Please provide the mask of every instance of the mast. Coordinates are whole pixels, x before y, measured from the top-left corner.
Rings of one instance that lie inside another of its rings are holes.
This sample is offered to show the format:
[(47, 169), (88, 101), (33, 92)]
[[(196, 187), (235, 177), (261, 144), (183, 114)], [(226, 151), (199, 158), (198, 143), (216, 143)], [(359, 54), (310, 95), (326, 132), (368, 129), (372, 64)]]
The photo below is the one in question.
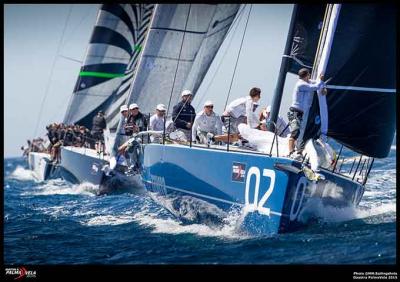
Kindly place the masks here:
[[(290, 55), (292, 44), (292, 39), (294, 34), (295, 28), (296, 17), (297, 9), (297, 4), (294, 4), (291, 20), (289, 27), (289, 30), (285, 47), (281, 62), (280, 71), (277, 82), (272, 102), (271, 112), (271, 116), (270, 118), (272, 122), (276, 123), (280, 107), (284, 85), (285, 84), (286, 74), (288, 70), (289, 64)], [(276, 128), (272, 128), (273, 130)]]

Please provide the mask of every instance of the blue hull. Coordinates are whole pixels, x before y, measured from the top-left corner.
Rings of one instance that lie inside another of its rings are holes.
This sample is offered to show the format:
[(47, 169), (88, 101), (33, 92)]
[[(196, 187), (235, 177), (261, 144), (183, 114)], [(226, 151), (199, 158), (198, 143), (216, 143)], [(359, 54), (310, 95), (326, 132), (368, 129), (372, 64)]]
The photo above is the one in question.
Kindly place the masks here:
[(79, 184), (85, 182), (87, 182), (98, 186), (97, 195), (110, 194), (127, 193), (127, 192), (139, 194), (145, 191), (139, 175), (127, 175), (115, 171), (111, 174), (107, 176), (103, 171), (103, 167), (109, 164), (108, 160), (100, 158), (93, 150), (69, 147), (61, 147), (61, 161), (59, 168), (62, 178), (72, 183)]
[(344, 177), (325, 170), (320, 172), (326, 177), (315, 184), (306, 178), (303, 172), (299, 170), (301, 163), (285, 158), (268, 157), (266, 155), (210, 149), (173, 145), (148, 144), (144, 146), (143, 161), (143, 181), (147, 190), (165, 195), (188, 195), (215, 205), (224, 210), (229, 210), (235, 206), (244, 209), (246, 215), (242, 227), (250, 233), (265, 234), (281, 233), (295, 230), (302, 225), (298, 219), (300, 212), (307, 201), (313, 198), (318, 198), (325, 204), (340, 207), (352, 205), (357, 205), (361, 198), (364, 190), (363, 186)]

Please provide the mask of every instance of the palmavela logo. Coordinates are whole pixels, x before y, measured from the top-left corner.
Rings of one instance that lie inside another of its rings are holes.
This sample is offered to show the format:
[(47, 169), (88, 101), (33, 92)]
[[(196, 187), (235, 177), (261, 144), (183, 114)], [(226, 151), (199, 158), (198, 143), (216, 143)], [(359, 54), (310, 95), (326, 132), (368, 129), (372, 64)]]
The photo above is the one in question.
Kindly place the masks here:
[(24, 267), (19, 267), (17, 268), (6, 268), (5, 271), (6, 277), (7, 275), (11, 276), (15, 276), (14, 279), (15, 280), (21, 280), (25, 278), (36, 278), (36, 270), (28, 270)]

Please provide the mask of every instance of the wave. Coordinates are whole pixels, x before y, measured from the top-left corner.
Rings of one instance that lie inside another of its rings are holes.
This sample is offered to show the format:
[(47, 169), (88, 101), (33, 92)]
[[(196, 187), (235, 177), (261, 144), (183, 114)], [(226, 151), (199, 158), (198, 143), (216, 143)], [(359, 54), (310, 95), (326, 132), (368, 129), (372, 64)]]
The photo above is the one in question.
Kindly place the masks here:
[[(197, 203), (193, 205), (193, 199), (183, 199), (185, 212), (182, 215), (182, 206), (178, 207), (173, 207), (176, 203), (177, 198), (169, 198), (150, 193), (151, 199), (161, 205), (169, 211), (169, 216), (162, 215), (159, 210), (155, 210), (151, 205), (146, 205), (142, 206), (141, 210), (133, 215), (135, 221), (144, 226), (151, 227), (153, 233), (180, 234), (193, 234), (204, 237), (217, 237), (225, 239), (246, 239), (250, 237), (239, 230), (240, 221), (242, 218), (240, 211), (234, 210), (227, 213), (224, 212), (224, 216), (218, 224), (212, 224), (208, 219), (204, 221), (205, 215), (209, 215), (210, 212), (216, 213), (215, 207), (210, 205), (204, 206), (198, 206), (202, 204)], [(187, 211), (188, 207), (190, 209), (195, 208), (196, 210)], [(217, 213), (220, 215), (223, 213)], [(199, 220), (202, 222), (197, 222)]]
[(250, 237), (237, 231), (236, 224), (236, 218), (231, 218), (226, 220), (226, 223), (219, 227), (215, 227), (209, 226), (205, 224), (184, 224), (176, 219), (168, 218), (170, 219), (165, 219), (159, 218), (157, 214), (154, 214), (145, 212), (141, 212), (134, 215), (135, 220), (140, 224), (146, 226), (153, 228), (152, 233), (180, 234), (193, 234), (204, 237), (218, 237), (226, 239), (246, 239)]
[[(356, 219), (366, 219), (377, 216), (387, 214), (391, 214), (396, 213), (396, 202), (391, 202), (371, 205), (352, 207), (348, 207), (338, 208), (330, 206), (324, 206), (320, 199), (314, 199), (307, 202), (299, 215), (300, 220), (303, 222), (307, 222), (311, 218), (318, 218), (319, 221), (326, 222), (341, 222), (348, 221)], [(385, 220), (396, 221), (396, 217), (395, 215)], [(381, 221), (375, 223), (382, 223)]]
[(34, 173), (32, 170), (26, 169), (23, 167), (19, 165), (16, 168), (7, 178), (12, 179), (23, 181), (31, 181), (40, 182), (34, 177)]
[(42, 184), (27, 192), (25, 192), (21, 195), (79, 195), (96, 196), (98, 189), (98, 185), (91, 184), (86, 182), (79, 184), (71, 184), (63, 180), (59, 179), (55, 179), (53, 180), (49, 180)]
[(131, 215), (99, 215), (101, 216), (96, 216), (86, 221), (81, 221), (81, 225), (92, 226), (113, 225), (119, 225), (129, 223), (135, 220), (134, 219)]

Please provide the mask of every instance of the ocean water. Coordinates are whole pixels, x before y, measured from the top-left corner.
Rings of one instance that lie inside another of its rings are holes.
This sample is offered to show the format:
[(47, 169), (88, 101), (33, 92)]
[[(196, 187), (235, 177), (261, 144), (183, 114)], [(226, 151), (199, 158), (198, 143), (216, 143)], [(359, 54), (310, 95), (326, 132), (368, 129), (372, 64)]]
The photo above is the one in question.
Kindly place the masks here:
[(336, 265), (348, 264), (379, 265), (396, 263), (396, 146), (393, 144), (389, 157), (381, 160), (377, 159), (366, 186), (366, 192), (358, 207), (341, 209), (315, 207), (320, 219), (316, 222), (296, 232), (271, 236), (250, 236), (238, 231), (237, 226), (239, 215), (231, 213), (219, 224), (209, 224), (205, 222), (190, 223), (179, 220), (160, 205), (162, 199), (153, 194), (137, 195), (127, 193), (121, 195), (95, 196), (96, 187), (88, 184), (73, 185), (61, 180), (52, 180), (44, 182), (36, 182), (22, 158), (4, 159), (4, 264), (9, 265), (105, 264), (110, 265), (158, 264), (306, 264), (321, 264)]

